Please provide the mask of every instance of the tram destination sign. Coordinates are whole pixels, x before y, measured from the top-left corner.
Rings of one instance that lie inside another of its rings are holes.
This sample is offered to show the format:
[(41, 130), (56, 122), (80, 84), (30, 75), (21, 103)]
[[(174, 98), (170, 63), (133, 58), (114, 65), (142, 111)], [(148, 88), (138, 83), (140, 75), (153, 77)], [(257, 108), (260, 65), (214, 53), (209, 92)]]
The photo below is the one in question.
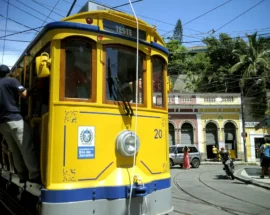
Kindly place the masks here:
[[(104, 30), (111, 32), (113, 32), (122, 35), (135, 38), (137, 37), (137, 29), (132, 27), (128, 26), (115, 22), (105, 19), (103, 21), (103, 26)], [(141, 30), (139, 30), (139, 39), (144, 40), (146, 40), (146, 32)]]

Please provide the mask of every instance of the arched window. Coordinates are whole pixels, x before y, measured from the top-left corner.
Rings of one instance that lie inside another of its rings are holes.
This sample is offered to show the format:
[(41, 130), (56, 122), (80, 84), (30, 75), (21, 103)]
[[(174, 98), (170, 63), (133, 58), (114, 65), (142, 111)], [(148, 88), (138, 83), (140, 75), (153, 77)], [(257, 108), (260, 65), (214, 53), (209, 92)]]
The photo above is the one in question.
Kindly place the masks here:
[(63, 88), (60, 92), (60, 100), (84, 100), (93, 101), (95, 88), (96, 88), (95, 72), (96, 66), (96, 46), (94, 42), (89, 39), (85, 38), (77, 37), (68, 37), (62, 41), (61, 46), (61, 82), (60, 86)]
[(181, 144), (186, 145), (192, 144), (194, 143), (193, 136), (193, 126), (189, 123), (184, 123), (183, 125), (182, 123), (181, 130)]

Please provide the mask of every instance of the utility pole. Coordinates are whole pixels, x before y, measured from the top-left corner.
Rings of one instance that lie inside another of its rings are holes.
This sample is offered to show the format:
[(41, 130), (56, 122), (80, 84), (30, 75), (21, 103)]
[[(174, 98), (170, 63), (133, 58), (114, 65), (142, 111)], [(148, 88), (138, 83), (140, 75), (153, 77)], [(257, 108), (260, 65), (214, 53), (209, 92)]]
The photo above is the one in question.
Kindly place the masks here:
[[(243, 131), (241, 135), (243, 139), (244, 151), (244, 159), (246, 163), (247, 161), (247, 157), (246, 144), (246, 140), (247, 134), (245, 130), (245, 124), (244, 107), (244, 95), (243, 88), (241, 84), (241, 80), (240, 78), (239, 84), (241, 92), (241, 106), (242, 122), (242, 129)], [(262, 82), (262, 79), (257, 79), (255, 83), (250, 87), (249, 88), (246, 94), (246, 98), (247, 97), (250, 90), (256, 85)]]
[(245, 124), (244, 108), (244, 101), (243, 88), (241, 84), (241, 79), (240, 81), (239, 84), (240, 82), (241, 96), (241, 106), (242, 122), (242, 129), (243, 131), (241, 135), (243, 139), (244, 153), (244, 159), (246, 163), (247, 161), (246, 145), (246, 139)]

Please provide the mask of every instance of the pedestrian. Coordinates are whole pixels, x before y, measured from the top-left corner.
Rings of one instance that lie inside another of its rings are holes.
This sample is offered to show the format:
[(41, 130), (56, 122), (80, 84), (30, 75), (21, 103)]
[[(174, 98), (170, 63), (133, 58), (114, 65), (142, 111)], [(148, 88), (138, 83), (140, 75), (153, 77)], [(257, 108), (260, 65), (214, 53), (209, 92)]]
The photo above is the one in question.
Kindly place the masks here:
[(34, 183), (41, 183), (40, 176), (40, 171), (32, 141), (31, 131), (28, 125), (24, 120), (17, 105), (19, 96), (25, 98), (30, 95), (34, 88), (27, 90), (22, 86), (18, 80), (7, 75), (11, 72), (6, 65), (1, 65), (0, 68), (0, 132), (3, 136), (7, 143), (9, 149), (12, 153), (13, 157), (14, 165), (18, 173), (19, 178), (21, 183), (25, 183), (27, 180)]
[(214, 146), (216, 145), (213, 145), (212, 152), (214, 156), (214, 159), (217, 160), (217, 151), (218, 151), (216, 147)]
[(187, 153), (191, 150), (186, 146), (185, 146), (182, 151), (184, 152), (184, 156), (183, 169), (190, 169), (190, 165), (189, 154)]
[(260, 147), (261, 157), (261, 168), (262, 166), (261, 174), (260, 178), (264, 178), (265, 171), (268, 169), (268, 174), (270, 179), (270, 167), (269, 169), (270, 161), (270, 135), (265, 135), (264, 140), (265, 138), (265, 143)]

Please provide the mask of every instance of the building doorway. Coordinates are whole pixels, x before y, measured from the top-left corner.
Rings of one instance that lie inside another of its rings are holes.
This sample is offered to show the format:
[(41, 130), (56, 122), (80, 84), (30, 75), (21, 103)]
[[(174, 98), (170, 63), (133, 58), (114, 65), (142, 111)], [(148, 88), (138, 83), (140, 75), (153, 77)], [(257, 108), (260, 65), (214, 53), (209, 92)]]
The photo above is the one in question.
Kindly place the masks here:
[(237, 146), (236, 133), (236, 129), (235, 125), (231, 122), (227, 122), (224, 127), (224, 132), (225, 138), (224, 136), (225, 142), (225, 147), (229, 150), (231, 150), (234, 154), (236, 158), (237, 156)]
[(212, 151), (213, 146), (216, 146), (214, 147), (218, 148), (218, 129), (216, 124), (212, 122), (209, 122), (206, 126), (206, 130), (205, 128), (206, 134), (206, 147), (207, 157), (208, 159), (215, 158), (215, 157)]
[(169, 145), (175, 145), (175, 128), (173, 124), (171, 123), (169, 123)]

